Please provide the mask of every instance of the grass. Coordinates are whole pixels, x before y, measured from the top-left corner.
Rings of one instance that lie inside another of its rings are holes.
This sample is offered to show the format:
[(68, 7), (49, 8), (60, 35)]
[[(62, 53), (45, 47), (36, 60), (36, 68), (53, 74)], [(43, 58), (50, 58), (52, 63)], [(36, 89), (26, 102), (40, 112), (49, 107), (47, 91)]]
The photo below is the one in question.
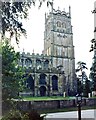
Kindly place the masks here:
[(56, 96), (51, 96), (49, 97), (25, 97), (21, 98), (24, 100), (31, 101), (39, 101), (52, 100), (66, 100), (73, 99), (69, 97), (65, 97), (59, 96), (60, 97)]
[[(47, 97), (49, 96), (39, 97), (32, 97), (26, 96), (28, 97), (22, 97), (23, 100), (30, 101), (42, 101), (55, 100), (68, 100), (75, 99), (75, 97), (69, 97), (57, 96), (53, 96)], [(90, 97), (92, 98), (96, 98), (96, 96), (94, 97)]]

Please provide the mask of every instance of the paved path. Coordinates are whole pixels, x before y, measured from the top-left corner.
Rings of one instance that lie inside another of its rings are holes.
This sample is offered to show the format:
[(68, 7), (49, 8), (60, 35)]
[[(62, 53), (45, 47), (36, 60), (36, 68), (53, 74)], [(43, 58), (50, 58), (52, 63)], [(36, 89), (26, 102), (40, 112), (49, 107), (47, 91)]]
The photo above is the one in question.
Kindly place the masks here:
[[(54, 119), (58, 120), (62, 120), (60, 119), (65, 120), (77, 120), (78, 116), (78, 112), (77, 111), (74, 111), (70, 112), (65, 112), (51, 113), (47, 114), (46, 118), (45, 116), (46, 119), (44, 120), (56, 120)], [(95, 110), (91, 109), (92, 110), (82, 110), (81, 112), (81, 116), (82, 120), (96, 120), (96, 108)]]

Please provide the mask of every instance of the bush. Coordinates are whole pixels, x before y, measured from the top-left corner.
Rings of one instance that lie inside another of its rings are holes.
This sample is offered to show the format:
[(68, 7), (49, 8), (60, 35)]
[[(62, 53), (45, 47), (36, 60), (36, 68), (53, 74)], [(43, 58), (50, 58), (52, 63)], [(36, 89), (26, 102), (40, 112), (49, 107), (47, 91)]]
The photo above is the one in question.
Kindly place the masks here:
[(21, 115), (22, 116), (20, 112), (16, 110), (17, 111), (13, 110), (9, 110), (11, 111), (5, 115), (1, 120), (22, 120), (21, 117), (22, 119)]
[(43, 120), (43, 117), (40, 117), (40, 114), (37, 113), (37, 111), (33, 110), (29, 112), (23, 113), (22, 113), (18, 110), (11, 110), (8, 114), (4, 116), (1, 120)]

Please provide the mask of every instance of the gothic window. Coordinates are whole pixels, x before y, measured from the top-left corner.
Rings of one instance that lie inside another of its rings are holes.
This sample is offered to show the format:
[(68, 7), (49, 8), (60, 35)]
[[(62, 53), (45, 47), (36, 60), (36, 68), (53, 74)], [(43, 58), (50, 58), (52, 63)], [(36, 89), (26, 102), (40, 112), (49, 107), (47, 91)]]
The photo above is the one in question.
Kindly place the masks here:
[(37, 69), (40, 69), (41, 67), (41, 60), (39, 59), (37, 59), (36, 62)]
[(61, 22), (59, 20), (57, 23), (57, 27), (61, 27)]
[(32, 60), (29, 58), (28, 57), (25, 61), (26, 68), (27, 67), (31, 67), (32, 65)]
[(27, 87), (33, 91), (34, 91), (34, 80), (32, 76), (30, 74), (27, 80)]
[(61, 56), (62, 50), (62, 48), (61, 47), (57, 47), (57, 52), (59, 56)]
[(63, 46), (62, 51), (62, 56), (65, 56), (65, 51)]
[(68, 57), (68, 50), (69, 49), (65, 48), (64, 47), (65, 57)]
[(66, 25), (63, 21), (62, 26), (62, 28), (66, 28)]
[(46, 85), (46, 74), (40, 74), (39, 84)]
[(58, 58), (58, 64), (56, 65), (62, 65), (62, 58)]
[(58, 90), (58, 77), (55, 75), (53, 75), (52, 78), (52, 90)]
[(44, 69), (48, 69), (49, 63), (48, 59), (47, 61), (46, 59), (44, 62)]

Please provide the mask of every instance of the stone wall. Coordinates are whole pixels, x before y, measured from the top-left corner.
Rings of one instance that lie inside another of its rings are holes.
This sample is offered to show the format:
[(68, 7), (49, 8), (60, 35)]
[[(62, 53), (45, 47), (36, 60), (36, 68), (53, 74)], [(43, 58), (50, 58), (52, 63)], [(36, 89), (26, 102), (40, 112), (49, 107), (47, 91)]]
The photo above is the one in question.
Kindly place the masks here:
[[(44, 110), (51, 109), (65, 108), (70, 107), (76, 107), (77, 104), (75, 99), (71, 99), (73, 100), (54, 100), (46, 101), (48, 100), (44, 101), (18, 101), (17, 104), (17, 108), (21, 110), (26, 111), (34, 109), (38, 110), (42, 110), (46, 109)], [(82, 106), (96, 106), (96, 99), (89, 98), (91, 99), (83, 99), (82, 102)]]

